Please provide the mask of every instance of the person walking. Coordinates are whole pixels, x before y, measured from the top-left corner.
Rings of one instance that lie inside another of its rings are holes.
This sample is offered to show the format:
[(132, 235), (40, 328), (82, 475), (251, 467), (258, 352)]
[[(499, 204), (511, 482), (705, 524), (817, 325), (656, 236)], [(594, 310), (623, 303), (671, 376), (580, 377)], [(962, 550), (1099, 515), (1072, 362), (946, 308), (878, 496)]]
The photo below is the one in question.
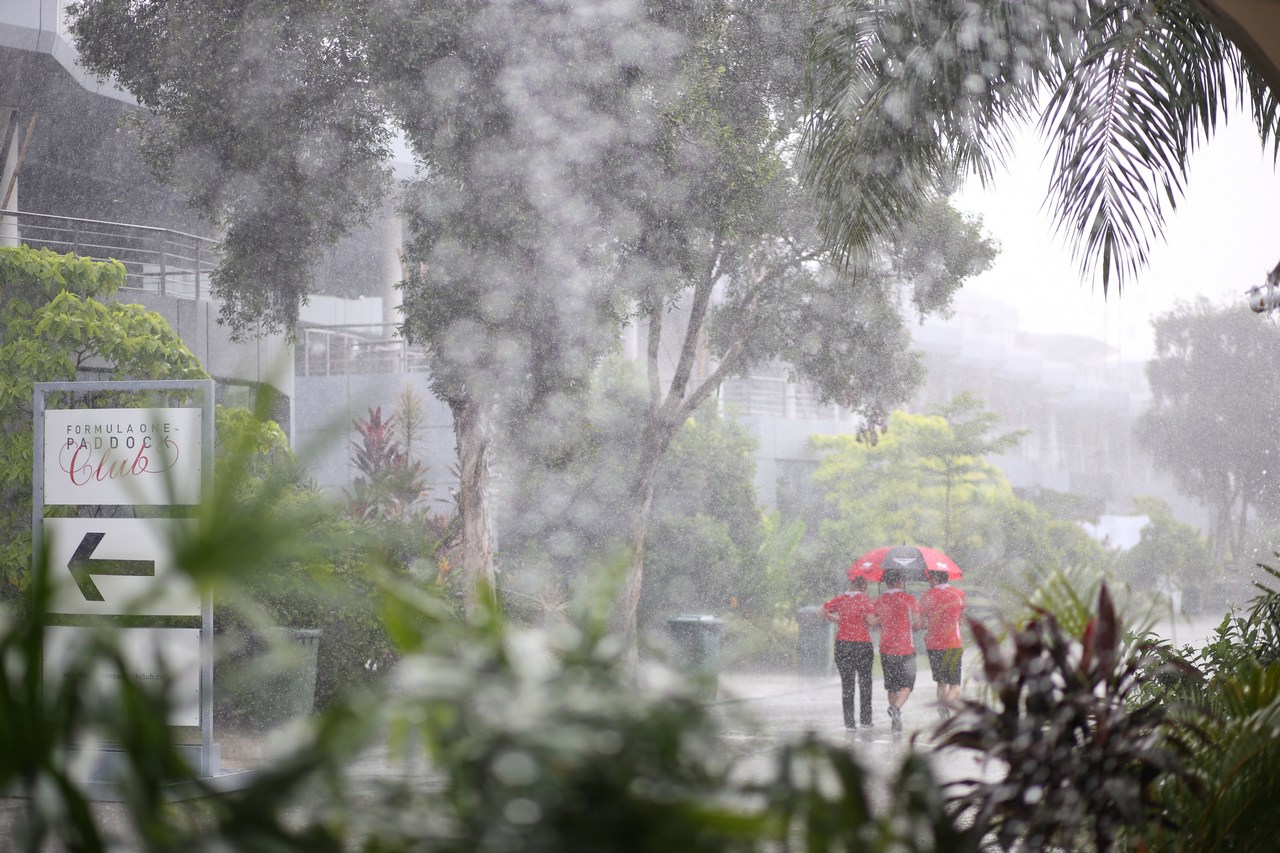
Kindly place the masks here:
[(963, 642), (960, 628), (965, 608), (965, 595), (963, 591), (950, 585), (946, 571), (929, 570), (925, 575), (930, 588), (921, 596), (920, 605), (925, 624), (925, 646), (933, 678), (937, 688), (938, 714), (944, 720), (951, 716), (953, 706), (960, 695)]
[(873, 726), (871, 688), (874, 653), (867, 620), (873, 611), (873, 602), (867, 594), (867, 580), (864, 576), (850, 575), (849, 590), (827, 601), (822, 607), (823, 618), (838, 625), (835, 643), (834, 658), (841, 681), (843, 716), (846, 730), (855, 731), (858, 716), (854, 711), (860, 711), (861, 726), (867, 727)]
[(872, 627), (880, 627), (880, 654), (885, 688), (888, 694), (888, 712), (891, 722), (891, 731), (902, 732), (902, 710), (914, 687), (916, 676), (916, 650), (912, 632), (923, 627), (919, 605), (916, 598), (903, 590), (904, 574), (901, 569), (893, 568), (884, 570), (883, 580), (888, 589), (875, 600), (873, 614), (869, 621)]

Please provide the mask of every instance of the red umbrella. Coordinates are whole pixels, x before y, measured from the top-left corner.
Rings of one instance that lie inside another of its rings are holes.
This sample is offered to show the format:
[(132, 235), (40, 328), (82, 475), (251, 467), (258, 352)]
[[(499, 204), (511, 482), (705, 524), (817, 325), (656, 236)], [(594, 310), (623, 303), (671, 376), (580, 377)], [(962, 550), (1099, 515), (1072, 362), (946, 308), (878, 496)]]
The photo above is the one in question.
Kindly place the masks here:
[(863, 577), (872, 582), (881, 582), (885, 568), (899, 568), (904, 570), (906, 579), (923, 580), (927, 571), (935, 570), (947, 572), (949, 580), (961, 579), (963, 572), (953, 560), (941, 551), (923, 546), (904, 546), (886, 546), (873, 549), (860, 556), (848, 569), (848, 578)]

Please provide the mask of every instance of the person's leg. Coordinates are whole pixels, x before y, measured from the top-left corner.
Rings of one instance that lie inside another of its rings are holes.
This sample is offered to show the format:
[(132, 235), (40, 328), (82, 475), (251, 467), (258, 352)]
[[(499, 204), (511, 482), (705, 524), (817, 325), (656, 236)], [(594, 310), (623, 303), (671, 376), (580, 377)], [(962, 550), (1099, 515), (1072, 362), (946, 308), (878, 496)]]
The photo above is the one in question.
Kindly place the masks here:
[(902, 703), (905, 704), (913, 690), (916, 681), (917, 671), (916, 655), (914, 653), (902, 657), (902, 677), (905, 694), (902, 699)]
[(835, 644), (835, 663), (841, 679), (842, 705), (844, 724), (846, 728), (851, 729), (856, 728), (855, 705), (855, 698), (856, 676), (853, 643), (838, 640)]
[(914, 684), (914, 660), (909, 656), (886, 655), (882, 654), (881, 659), (886, 689), (889, 699), (888, 712), (891, 722), (891, 729), (896, 732), (902, 730), (901, 709), (909, 697)]
[(937, 708), (940, 717), (945, 720), (949, 715), (947, 704), (947, 696), (948, 690), (945, 653), (943, 650), (927, 649), (926, 651), (930, 666), (931, 674), (935, 683)]
[(854, 669), (857, 676), (859, 697), (860, 720), (863, 726), (872, 726), (872, 678), (874, 654), (872, 644), (868, 642), (853, 643), (854, 649)]
[(945, 700), (949, 706), (954, 706), (959, 700), (961, 691), (962, 661), (963, 651), (959, 648), (948, 650), (946, 661), (946, 672), (944, 681), (945, 695)]

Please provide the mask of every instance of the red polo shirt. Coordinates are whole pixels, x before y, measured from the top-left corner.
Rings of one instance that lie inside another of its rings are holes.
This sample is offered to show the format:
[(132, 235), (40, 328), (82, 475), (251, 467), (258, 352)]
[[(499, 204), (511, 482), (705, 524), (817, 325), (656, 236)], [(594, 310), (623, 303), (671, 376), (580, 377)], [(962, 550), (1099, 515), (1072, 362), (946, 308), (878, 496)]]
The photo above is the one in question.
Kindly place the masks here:
[(834, 597), (823, 605), (823, 610), (838, 615), (839, 619), (836, 640), (851, 642), (872, 642), (865, 618), (873, 612), (873, 602), (865, 592), (850, 591)]
[(962, 644), (960, 625), (965, 607), (965, 596), (963, 591), (948, 584), (944, 584), (929, 589), (921, 596), (920, 605), (926, 623), (925, 644), (926, 648), (935, 650), (960, 648)]
[(881, 622), (880, 653), (890, 655), (911, 655), (915, 653), (915, 649), (911, 626), (912, 614), (920, 614), (920, 607), (914, 596), (902, 590), (891, 590), (878, 596), (874, 604), (874, 611)]

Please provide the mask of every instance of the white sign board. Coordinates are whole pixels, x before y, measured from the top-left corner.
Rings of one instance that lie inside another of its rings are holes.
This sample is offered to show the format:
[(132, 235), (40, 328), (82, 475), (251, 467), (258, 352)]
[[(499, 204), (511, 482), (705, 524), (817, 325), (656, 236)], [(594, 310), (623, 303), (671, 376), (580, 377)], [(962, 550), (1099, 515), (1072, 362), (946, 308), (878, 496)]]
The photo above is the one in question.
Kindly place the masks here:
[[(167, 724), (173, 726), (200, 726), (200, 630), (176, 628), (117, 628), (110, 634), (118, 646), (123, 667), (118, 668), (99, 658), (88, 674), (89, 684), (83, 686), (102, 697), (118, 695), (118, 683), (123, 678), (155, 684), (169, 682), (171, 707)], [(45, 628), (44, 670), (45, 690), (52, 693), (57, 691), (97, 628), (50, 626)]]
[(121, 408), (117, 409), (50, 409), (45, 412), (44, 445), (44, 503), (48, 505), (194, 505), (200, 503), (202, 459), (201, 409), (197, 408)]
[(201, 598), (196, 585), (173, 565), (171, 541), (181, 525), (192, 525), (191, 519), (139, 518), (49, 518), (44, 520), (45, 541), (49, 552), (49, 575), (52, 591), (50, 611), (59, 614), (197, 616), (201, 615)]

